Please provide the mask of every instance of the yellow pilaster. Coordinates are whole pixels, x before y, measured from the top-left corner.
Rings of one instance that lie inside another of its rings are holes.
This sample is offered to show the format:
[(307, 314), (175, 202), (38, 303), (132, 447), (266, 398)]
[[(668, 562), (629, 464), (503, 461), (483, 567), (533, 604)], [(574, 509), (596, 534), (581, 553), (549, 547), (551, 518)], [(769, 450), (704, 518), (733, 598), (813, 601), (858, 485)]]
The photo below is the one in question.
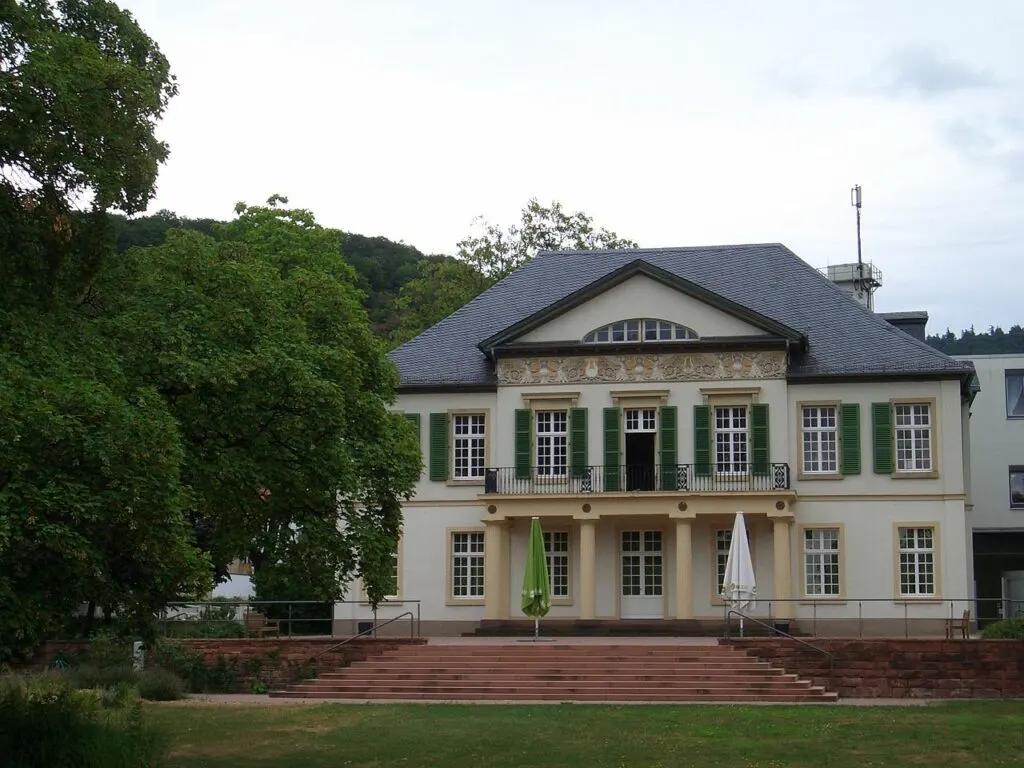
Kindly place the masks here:
[(596, 615), (596, 520), (580, 520), (580, 560), (579, 583), (580, 619), (594, 619)]
[(781, 601), (773, 605), (773, 614), (779, 618), (793, 618), (793, 603), (786, 600), (792, 596), (792, 577), (791, 536), (792, 524), (790, 519), (773, 519), (773, 530), (774, 595)]
[(490, 521), (485, 521), (484, 552), (484, 617), (490, 619), (509, 619), (509, 609), (508, 524), (503, 521)]
[(675, 615), (677, 619), (693, 619), (692, 554), (692, 527), (690, 519), (676, 519), (676, 542), (675, 575), (676, 608)]

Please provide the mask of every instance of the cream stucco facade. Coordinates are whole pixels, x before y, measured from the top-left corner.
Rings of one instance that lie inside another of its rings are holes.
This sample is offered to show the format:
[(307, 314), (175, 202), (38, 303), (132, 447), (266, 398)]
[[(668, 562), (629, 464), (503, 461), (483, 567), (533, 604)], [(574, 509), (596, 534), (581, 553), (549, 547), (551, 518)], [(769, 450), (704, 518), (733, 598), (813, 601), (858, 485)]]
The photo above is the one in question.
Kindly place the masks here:
[[(554, 602), (548, 618), (590, 622), (629, 620), (722, 623), (727, 606), (716, 595), (735, 513), (745, 512), (760, 601), (750, 615), (814, 625), (815, 632), (837, 634), (941, 633), (957, 602), (969, 598), (969, 539), (965, 481), (966, 406), (961, 376), (795, 377), (791, 375), (794, 340), (781, 337), (776, 329), (640, 274), (516, 335), (494, 358), (494, 384), (477, 388), (405, 387), (394, 408), (417, 424), (425, 463), (413, 500), (405, 505), (397, 602), (379, 608), (378, 620), (412, 609), (420, 614), (425, 634), (471, 632), (485, 620), (493, 624), (523, 618), (519, 603), (530, 518), (538, 517), (549, 539)], [(583, 342), (596, 329), (647, 317), (633, 346)], [(643, 328), (677, 324), (700, 341), (643, 343)], [(370, 617), (367, 606), (338, 604), (335, 621), (345, 626)]]

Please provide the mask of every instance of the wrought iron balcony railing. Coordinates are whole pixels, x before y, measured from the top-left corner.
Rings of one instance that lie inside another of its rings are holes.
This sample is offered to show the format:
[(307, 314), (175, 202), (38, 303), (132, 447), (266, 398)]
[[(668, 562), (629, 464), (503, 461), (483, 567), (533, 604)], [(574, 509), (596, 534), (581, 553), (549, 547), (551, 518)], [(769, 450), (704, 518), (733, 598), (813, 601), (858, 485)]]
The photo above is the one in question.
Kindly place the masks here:
[(744, 472), (725, 472), (713, 466), (687, 464), (680, 465), (588, 466), (580, 468), (564, 467), (509, 467), (489, 468), (485, 470), (485, 494), (519, 495), (524, 494), (549, 494), (553, 495), (622, 492), (675, 491), (693, 493), (705, 492), (778, 491), (790, 489), (790, 471), (787, 463), (773, 463), (767, 466), (767, 471), (755, 473), (749, 468)]

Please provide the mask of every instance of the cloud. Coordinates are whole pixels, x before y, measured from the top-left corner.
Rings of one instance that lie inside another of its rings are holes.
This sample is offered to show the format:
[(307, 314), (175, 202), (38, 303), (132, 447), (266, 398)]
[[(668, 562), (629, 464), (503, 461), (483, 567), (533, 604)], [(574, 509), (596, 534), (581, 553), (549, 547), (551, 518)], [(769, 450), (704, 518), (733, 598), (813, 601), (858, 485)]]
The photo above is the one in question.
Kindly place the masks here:
[(914, 46), (894, 51), (874, 68), (872, 80), (873, 90), (887, 96), (898, 97), (909, 93), (924, 99), (932, 99), (959, 92), (990, 88), (998, 83), (988, 71), (972, 67), (962, 62), (941, 56), (930, 48)]
[(1000, 172), (1011, 182), (1024, 183), (1024, 117), (1010, 113), (1000, 117), (995, 116), (989, 117), (977, 116), (972, 120), (959, 119), (946, 125), (942, 130), (943, 136), (952, 149), (963, 159), (975, 165)]

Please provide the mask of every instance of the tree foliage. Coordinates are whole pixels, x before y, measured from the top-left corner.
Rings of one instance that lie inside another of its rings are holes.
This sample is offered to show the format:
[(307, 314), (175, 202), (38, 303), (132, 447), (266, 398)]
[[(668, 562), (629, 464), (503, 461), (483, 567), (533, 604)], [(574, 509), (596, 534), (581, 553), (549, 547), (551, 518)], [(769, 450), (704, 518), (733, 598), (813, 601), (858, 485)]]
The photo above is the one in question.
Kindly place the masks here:
[(398, 318), (396, 326), (389, 336), (392, 345), (398, 345), (409, 340), (454, 312), (480, 294), (490, 285), (491, 281), (466, 261), (446, 260), (420, 262), (419, 275), (405, 284), (394, 300), (395, 314)]
[(499, 280), (544, 250), (579, 249), (620, 249), (637, 247), (636, 243), (604, 228), (595, 228), (592, 218), (583, 212), (566, 212), (561, 203), (555, 201), (548, 207), (542, 206), (536, 198), (531, 198), (521, 212), (520, 222), (503, 229), (478, 217), (474, 222), (474, 232), (458, 243), (458, 257), (464, 260), (492, 282)]
[(928, 336), (926, 340), (932, 346), (947, 354), (954, 355), (1007, 354), (1024, 354), (1024, 328), (1018, 323), (1005, 332), (999, 327), (990, 326), (986, 332), (976, 333), (973, 327), (963, 330), (959, 337), (948, 329), (941, 335)]

